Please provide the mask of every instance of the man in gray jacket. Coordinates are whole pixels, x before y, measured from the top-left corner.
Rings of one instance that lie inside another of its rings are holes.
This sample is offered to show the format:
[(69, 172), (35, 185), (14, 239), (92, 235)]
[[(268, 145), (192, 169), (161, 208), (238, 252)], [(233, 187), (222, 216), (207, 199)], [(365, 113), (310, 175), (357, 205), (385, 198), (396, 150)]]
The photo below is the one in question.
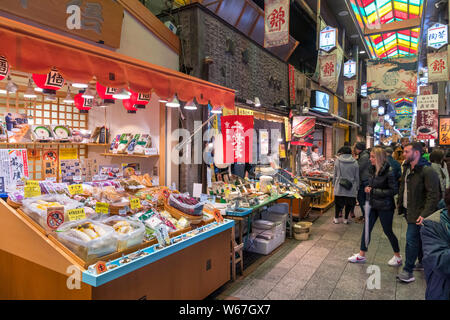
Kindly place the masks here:
[(368, 185), (369, 176), (370, 156), (370, 151), (366, 150), (366, 146), (364, 142), (358, 142), (355, 146), (354, 151), (357, 156), (357, 159), (359, 167), (359, 180), (360, 180), (357, 198), (363, 217), (365, 216), (364, 208), (366, 197), (365, 189)]

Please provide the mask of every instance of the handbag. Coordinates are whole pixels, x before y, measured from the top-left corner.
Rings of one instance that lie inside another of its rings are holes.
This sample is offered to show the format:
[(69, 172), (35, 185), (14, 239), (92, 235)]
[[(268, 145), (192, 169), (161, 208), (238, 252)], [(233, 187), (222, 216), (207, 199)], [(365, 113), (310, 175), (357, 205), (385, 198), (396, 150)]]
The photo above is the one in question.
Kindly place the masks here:
[(344, 178), (343, 179), (341, 174), (340, 161), (338, 166), (339, 170), (339, 178), (340, 176), (339, 185), (341, 186), (345, 189), (347, 190), (351, 190), (353, 186), (353, 183), (349, 180)]

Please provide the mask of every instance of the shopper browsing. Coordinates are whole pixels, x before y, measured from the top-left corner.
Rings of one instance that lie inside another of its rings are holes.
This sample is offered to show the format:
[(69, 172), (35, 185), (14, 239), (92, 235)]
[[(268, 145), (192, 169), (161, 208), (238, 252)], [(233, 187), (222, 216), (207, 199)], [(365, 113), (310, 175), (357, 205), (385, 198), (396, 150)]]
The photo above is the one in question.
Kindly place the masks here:
[(369, 171), (370, 162), (369, 157), (370, 159), (370, 154), (368, 150), (366, 150), (366, 145), (362, 142), (358, 142), (355, 146), (354, 151), (357, 156), (357, 159), (359, 167), (359, 176), (360, 180), (357, 197), (358, 201), (363, 217), (365, 216), (364, 207), (366, 199), (365, 188), (368, 184)]
[(357, 161), (352, 156), (352, 151), (350, 147), (343, 147), (339, 150), (340, 154), (335, 162), (333, 182), (334, 184), (335, 206), (335, 214), (334, 223), (339, 223), (339, 214), (345, 207), (345, 216), (344, 223), (347, 224), (349, 214), (355, 206), (359, 185), (359, 169)]
[[(403, 263), (401, 258), (398, 240), (394, 233), (392, 228), (395, 205), (394, 197), (398, 190), (398, 181), (388, 161), (386, 152), (380, 147), (374, 147), (370, 153), (370, 160), (368, 185), (365, 189), (370, 204), (369, 221), (369, 241), (372, 230), (379, 217), (384, 232), (390, 242), (394, 252), (394, 256), (387, 263), (392, 266), (399, 266)], [(366, 242), (366, 237), (365, 230), (363, 230), (361, 241), (360, 252), (349, 258), (348, 261), (354, 263), (361, 263), (366, 261), (365, 255), (368, 250)]]
[(417, 270), (421, 268), (422, 256), (422, 244), (420, 236), (420, 229), (424, 219), (430, 215), (436, 210), (440, 197), (440, 183), (437, 175), (427, 160), (422, 157), (423, 147), (420, 142), (415, 142), (405, 145), (404, 150), (405, 163), (403, 166), (403, 172), (400, 183), (398, 200), (399, 214), (404, 214), (408, 224), (406, 236), (405, 264), (402, 272), (397, 277), (400, 281), (408, 283), (414, 281), (413, 271), (417, 258), (419, 262), (416, 266)]

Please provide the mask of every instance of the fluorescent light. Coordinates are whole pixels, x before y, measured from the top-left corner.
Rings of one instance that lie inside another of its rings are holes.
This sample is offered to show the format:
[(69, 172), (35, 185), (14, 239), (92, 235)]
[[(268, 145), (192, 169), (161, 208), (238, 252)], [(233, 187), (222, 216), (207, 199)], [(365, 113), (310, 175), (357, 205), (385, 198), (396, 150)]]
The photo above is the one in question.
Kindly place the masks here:
[(56, 101), (56, 94), (47, 94), (49, 95), (45, 95), (45, 100), (48, 101)]
[(76, 88), (82, 88), (80, 89), (87, 88), (88, 88), (88, 84), (80, 83), (72, 83), (72, 86)]
[(167, 103), (168, 101), (168, 100), (161, 98), (159, 100), (160, 103)]
[(192, 101), (190, 102), (184, 106), (184, 109), (189, 110), (197, 110), (197, 107), (195, 103), (193, 102), (195, 101)]
[(123, 88), (117, 91), (113, 94), (113, 98), (121, 100), (125, 100), (130, 98), (131, 94), (131, 93)]
[(42, 93), (43, 91), (43, 89), (39, 87), (35, 87), (34, 90), (34, 91)]
[(222, 107), (214, 107), (211, 112), (211, 113), (216, 114), (222, 114)]
[(0, 94), (5, 94), (8, 92), (6, 90), (2, 89), (0, 89)]
[(363, 50), (358, 53), (360, 54), (365, 54), (366, 52), (367, 51)]
[(176, 94), (173, 99), (171, 101), (166, 103), (166, 105), (167, 107), (176, 108), (180, 107), (179, 99), (178, 101)]
[(278, 142), (283, 142), (283, 140), (284, 139), (280, 138), (279, 137)]

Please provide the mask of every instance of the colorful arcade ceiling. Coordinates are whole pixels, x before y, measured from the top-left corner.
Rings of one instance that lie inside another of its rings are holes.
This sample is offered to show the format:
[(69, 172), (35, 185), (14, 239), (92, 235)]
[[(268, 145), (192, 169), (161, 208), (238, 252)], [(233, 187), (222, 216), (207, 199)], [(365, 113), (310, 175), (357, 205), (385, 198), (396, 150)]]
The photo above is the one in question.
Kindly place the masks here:
[[(349, 1), (359, 25), (364, 35), (365, 30), (373, 30), (381, 26), (396, 22), (412, 19), (416, 19), (421, 18), (424, 0), (349, 0)], [(417, 54), (420, 35), (420, 27), (367, 35), (364, 36), (372, 58), (387, 58)]]

